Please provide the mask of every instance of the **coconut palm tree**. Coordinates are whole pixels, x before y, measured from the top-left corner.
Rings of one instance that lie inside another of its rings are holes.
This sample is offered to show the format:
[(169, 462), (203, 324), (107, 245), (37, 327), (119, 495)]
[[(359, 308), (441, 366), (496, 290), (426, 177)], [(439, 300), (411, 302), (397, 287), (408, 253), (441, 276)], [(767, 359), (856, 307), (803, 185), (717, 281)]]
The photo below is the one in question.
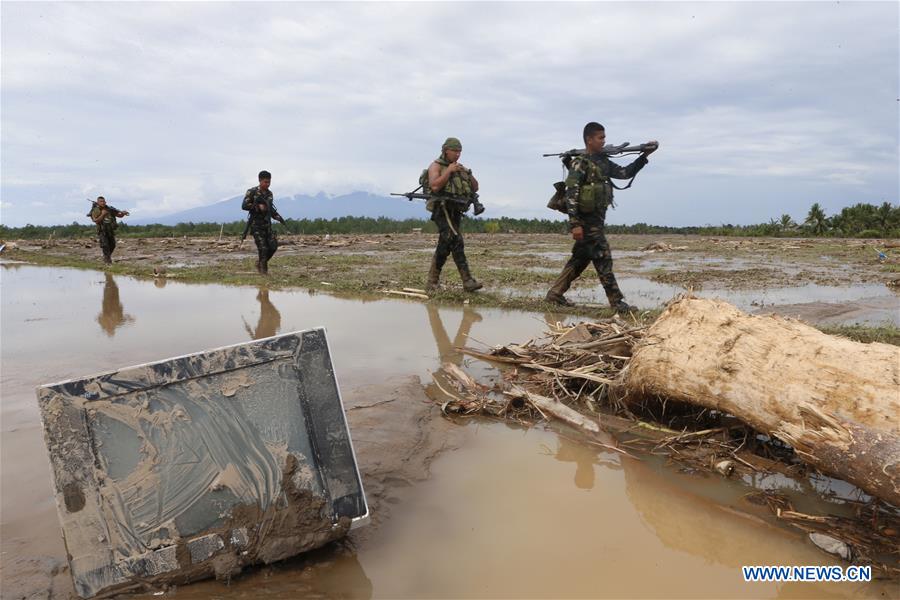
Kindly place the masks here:
[(878, 226), (883, 232), (887, 232), (894, 224), (895, 218), (895, 212), (892, 206), (889, 202), (885, 202), (876, 209), (876, 217)]
[(782, 230), (790, 230), (796, 228), (797, 225), (790, 215), (786, 214), (782, 214), (780, 218), (779, 223)]
[(828, 230), (828, 221), (823, 209), (821, 207), (819, 203), (814, 203), (811, 207), (804, 223), (804, 225), (808, 227), (814, 235), (822, 235)]

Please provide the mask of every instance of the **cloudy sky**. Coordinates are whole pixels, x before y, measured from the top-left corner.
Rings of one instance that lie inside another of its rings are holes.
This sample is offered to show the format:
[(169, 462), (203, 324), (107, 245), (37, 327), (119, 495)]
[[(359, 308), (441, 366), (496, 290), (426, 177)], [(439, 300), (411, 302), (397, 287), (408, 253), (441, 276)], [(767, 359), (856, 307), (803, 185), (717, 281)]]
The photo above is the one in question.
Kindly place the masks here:
[(553, 217), (544, 205), (561, 173), (559, 161), (540, 154), (580, 146), (583, 123), (594, 119), (606, 125), (608, 142), (660, 140), (661, 147), (630, 191), (620, 192), (609, 222), (677, 225), (762, 222), (786, 212), (801, 221), (812, 202), (820, 202), (829, 214), (855, 202), (898, 202), (899, 51), (898, 2), (636, 3), (26, 3), (2, 2), (0, 221), (7, 225), (85, 222), (86, 198), (102, 194), (113, 204), (145, 219), (242, 194), (262, 167), (272, 171), (275, 196), (363, 190), (379, 193), (411, 190), (447, 135), (463, 139), (463, 162), (477, 174), (490, 215)]

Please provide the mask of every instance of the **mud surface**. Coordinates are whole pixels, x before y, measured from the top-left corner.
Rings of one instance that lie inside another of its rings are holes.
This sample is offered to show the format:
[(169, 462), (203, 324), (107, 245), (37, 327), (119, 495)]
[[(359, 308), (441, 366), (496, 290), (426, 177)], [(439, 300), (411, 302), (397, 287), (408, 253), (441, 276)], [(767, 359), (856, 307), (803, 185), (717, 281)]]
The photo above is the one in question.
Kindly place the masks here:
[(456, 364), (489, 386), (502, 372), (454, 352), (453, 345), (499, 344), (536, 336), (562, 315), (505, 311), (491, 308), (453, 308), (367, 296), (349, 299), (297, 291), (145, 281), (93, 271), (10, 265), (0, 269), (3, 284), (0, 460), (2, 464), (0, 532), (2, 598), (70, 598), (72, 593), (33, 391), (36, 385), (299, 329), (325, 325), (372, 514), (371, 525), (308, 555), (247, 571), (228, 582), (207, 581), (166, 590), (165, 598), (416, 597), (891, 597), (895, 589), (886, 584), (745, 584), (740, 576), (740, 564), (839, 564), (799, 534), (773, 524), (762, 511), (750, 519), (741, 482), (682, 475), (652, 460), (640, 461), (573, 443), (564, 430), (524, 429), (484, 420), (450, 421), (439, 414), (444, 363)]
[[(815, 301), (847, 307), (840, 319), (832, 309), (824, 318), (826, 323), (900, 324), (900, 251), (895, 241), (850, 239), (742, 238), (715, 238), (695, 236), (609, 235), (616, 275), (628, 301), (643, 309), (658, 308), (676, 294), (690, 289), (700, 296), (726, 300), (744, 310), (786, 313), (792, 305)], [(391, 234), (383, 235), (281, 236), (281, 246), (270, 266), (270, 284), (277, 286), (296, 286), (323, 290), (380, 293), (389, 288), (422, 287), (436, 238), (427, 234)], [(510, 298), (541, 299), (569, 256), (572, 240), (561, 234), (473, 234), (466, 237), (467, 254), (475, 276), (485, 284), (479, 303), (505, 306)], [(164, 271), (166, 279), (247, 283), (259, 281), (254, 269), (255, 252), (251, 243), (238, 244), (234, 239), (200, 238), (122, 238), (115, 254), (118, 272), (148, 276)], [(65, 264), (99, 265), (99, 250), (92, 240), (61, 240), (52, 243), (25, 240), (3, 255), (10, 260), (48, 261)], [(574, 285), (570, 295), (575, 300), (606, 305), (605, 297), (591, 268)], [(443, 276), (446, 290), (458, 292), (461, 286), (453, 265), (448, 263)], [(820, 312), (801, 309), (794, 312), (816, 320)], [(880, 261), (877, 249), (885, 251), (888, 259)]]

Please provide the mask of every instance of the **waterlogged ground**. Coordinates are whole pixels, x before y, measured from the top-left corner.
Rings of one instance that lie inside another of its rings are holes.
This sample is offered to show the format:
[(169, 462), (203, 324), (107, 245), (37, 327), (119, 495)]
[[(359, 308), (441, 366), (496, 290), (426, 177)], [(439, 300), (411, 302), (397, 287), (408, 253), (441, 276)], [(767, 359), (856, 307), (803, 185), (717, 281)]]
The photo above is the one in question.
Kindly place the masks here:
[[(498, 344), (529, 339), (565, 316), (551, 312), (515, 311), (470, 304), (451, 306), (389, 298), (376, 292), (340, 296), (293, 289), (189, 283), (173, 278), (146, 280), (100, 271), (4, 263), (0, 269), (2, 291), (0, 401), (0, 578), (3, 598), (67, 598), (72, 596), (33, 388), (38, 385), (310, 327), (326, 326), (373, 518), (371, 525), (353, 532), (348, 540), (295, 559), (249, 571), (229, 583), (208, 581), (166, 591), (165, 598), (614, 597), (817, 598), (896, 597), (896, 582), (854, 583), (744, 583), (740, 566), (839, 564), (813, 547), (801, 533), (779, 526), (766, 513), (741, 499), (748, 488), (727, 479), (683, 475), (651, 459), (637, 460), (583, 446), (563, 430), (519, 428), (480, 419), (453, 423), (439, 415), (441, 364), (451, 361), (486, 383), (500, 375), (493, 367), (457, 354), (454, 345)], [(272, 280), (283, 283), (299, 254), (283, 256)], [(877, 285), (882, 265), (874, 265), (854, 285)], [(427, 243), (409, 242), (408, 254), (425, 264)], [(221, 263), (240, 269), (249, 259)], [(636, 254), (624, 256), (620, 263), (645, 258)]]
[[(892, 240), (867, 240), (768, 238), (714, 238), (691, 236), (610, 235), (615, 272), (628, 301), (642, 309), (657, 309), (675, 295), (689, 290), (700, 296), (721, 298), (751, 312), (776, 312), (825, 325), (861, 323), (869, 325), (900, 324), (900, 244)], [(270, 266), (269, 285), (354, 293), (422, 287), (436, 238), (427, 234), (282, 236), (282, 246)], [(543, 310), (542, 298), (568, 258), (572, 241), (562, 234), (477, 234), (466, 236), (467, 253), (474, 275), (486, 285), (483, 291), (469, 301), (474, 305)], [(112, 273), (152, 277), (154, 269), (165, 270), (167, 279), (252, 284), (261, 280), (254, 270), (255, 255), (251, 239), (241, 247), (235, 239), (200, 238), (121, 239)], [(48, 264), (97, 267), (100, 251), (91, 240), (63, 240), (55, 242), (19, 242), (5, 257)], [(591, 267), (574, 285), (569, 297), (581, 303), (607, 304)], [(451, 261), (444, 270), (445, 291), (437, 301), (457, 304), (463, 297), (460, 281)], [(645, 250), (653, 244), (669, 249), (662, 251)], [(886, 252), (887, 259), (880, 262), (878, 251)]]

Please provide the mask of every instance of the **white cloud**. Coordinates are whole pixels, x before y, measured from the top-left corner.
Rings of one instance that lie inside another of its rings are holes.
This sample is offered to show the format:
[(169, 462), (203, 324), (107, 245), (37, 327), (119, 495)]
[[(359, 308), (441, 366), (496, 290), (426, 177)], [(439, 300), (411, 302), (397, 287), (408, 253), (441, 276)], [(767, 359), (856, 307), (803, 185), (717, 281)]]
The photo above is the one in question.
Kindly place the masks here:
[[(736, 191), (763, 180), (773, 188), (792, 178), (817, 188), (830, 181), (836, 196), (854, 187), (854, 200), (897, 194), (898, 8), (896, 4), (748, 3), (361, 3), (186, 3), (4, 4), (2, 22), (2, 189), (4, 200), (73, 203), (88, 192), (114, 196), (148, 216), (208, 203), (243, 192), (262, 167), (275, 173), (274, 190), (282, 194), (369, 190), (380, 192), (410, 189), (447, 134), (463, 138), (465, 160), (479, 175), (485, 200), (510, 214), (550, 216), (544, 207), (550, 183), (559, 176), (558, 163), (538, 155), (579, 145), (582, 124), (595, 118), (606, 124), (612, 141), (659, 139), (663, 146), (633, 191), (667, 188), (668, 201), (647, 199), (647, 221), (667, 214), (651, 207), (669, 205), (684, 177), (728, 177)], [(715, 193), (693, 184), (691, 196)], [(729, 220), (728, 206), (722, 205), (717, 220)]]

